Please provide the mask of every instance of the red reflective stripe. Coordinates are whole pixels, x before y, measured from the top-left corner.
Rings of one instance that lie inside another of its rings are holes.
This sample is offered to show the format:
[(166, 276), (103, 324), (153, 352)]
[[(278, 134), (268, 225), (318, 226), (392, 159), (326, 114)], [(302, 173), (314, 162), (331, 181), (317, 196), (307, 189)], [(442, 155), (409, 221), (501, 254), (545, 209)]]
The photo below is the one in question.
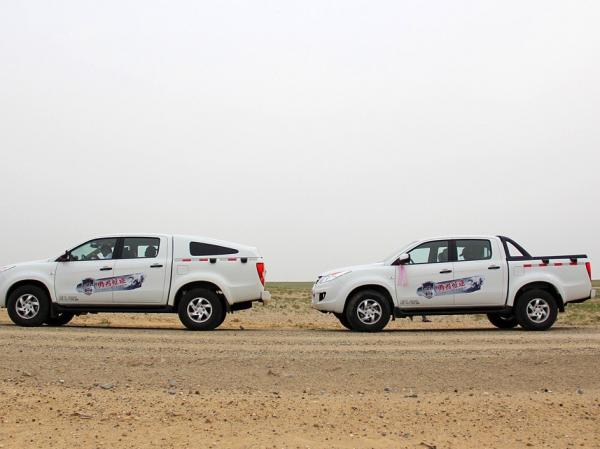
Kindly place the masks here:
[(539, 267), (544, 267), (548, 265), (549, 264), (541, 263), (540, 262)]
[(235, 261), (238, 259), (236, 258), (229, 258), (226, 260), (231, 261)]
[(197, 260), (200, 262), (206, 262), (210, 260), (207, 258), (201, 258)]
[(560, 262), (556, 262), (558, 263), (554, 263), (554, 266), (561, 266), (564, 264)]
[(523, 267), (526, 268), (531, 268), (532, 266), (532, 264), (524, 264)]
[(193, 260), (190, 258), (185, 258), (181, 259), (181, 262), (190, 262)]
[(576, 262), (571, 262), (570, 265), (578, 265), (578, 263)]

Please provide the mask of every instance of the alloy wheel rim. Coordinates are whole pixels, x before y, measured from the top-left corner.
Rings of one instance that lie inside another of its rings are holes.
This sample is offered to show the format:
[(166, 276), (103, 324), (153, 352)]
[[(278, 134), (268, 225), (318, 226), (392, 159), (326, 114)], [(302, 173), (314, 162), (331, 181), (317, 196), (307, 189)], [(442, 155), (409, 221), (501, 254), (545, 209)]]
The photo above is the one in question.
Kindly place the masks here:
[(35, 317), (38, 313), (40, 308), (40, 303), (37, 297), (31, 294), (22, 294), (17, 300), (15, 306), (15, 310), (18, 316), (23, 319), (31, 319)]
[(381, 319), (382, 313), (382, 308), (378, 301), (371, 299), (365, 299), (360, 302), (357, 308), (357, 316), (360, 321), (364, 324), (371, 325), (377, 323)]
[(209, 300), (199, 297), (201, 298), (195, 298), (190, 301), (187, 308), (187, 313), (191, 320), (197, 323), (203, 323), (210, 319), (212, 315), (213, 311), (213, 307)]
[(550, 307), (548, 303), (545, 299), (541, 298), (534, 298), (528, 302), (526, 310), (527, 315), (530, 320), (536, 323), (542, 323), (547, 320), (550, 314)]

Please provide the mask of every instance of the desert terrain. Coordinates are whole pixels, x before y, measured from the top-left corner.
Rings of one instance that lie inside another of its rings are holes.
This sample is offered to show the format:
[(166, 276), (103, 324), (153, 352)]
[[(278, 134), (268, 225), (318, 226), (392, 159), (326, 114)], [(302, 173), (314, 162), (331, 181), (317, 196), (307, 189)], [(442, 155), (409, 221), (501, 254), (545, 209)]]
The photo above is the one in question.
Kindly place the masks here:
[(309, 284), (270, 284), (274, 299), (270, 304), (229, 315), (220, 329), (205, 333), (186, 331), (175, 315), (125, 315), (102, 314), (77, 317), (66, 327), (19, 328), (11, 324), (4, 310), (0, 312), (0, 448), (193, 448), (197, 447), (274, 448), (354, 447), (359, 448), (600, 448), (600, 300), (569, 307), (549, 332), (502, 331), (493, 328), (484, 317), (433, 317), (431, 323), (396, 319), (380, 334), (359, 334), (344, 330), (331, 315), (322, 314), (309, 308)]

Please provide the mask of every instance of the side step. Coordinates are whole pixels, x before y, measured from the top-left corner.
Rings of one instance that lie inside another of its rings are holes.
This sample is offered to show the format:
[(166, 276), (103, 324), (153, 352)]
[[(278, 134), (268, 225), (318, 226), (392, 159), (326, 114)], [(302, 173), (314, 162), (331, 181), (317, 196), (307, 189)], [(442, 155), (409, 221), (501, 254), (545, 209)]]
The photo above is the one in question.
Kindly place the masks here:
[(511, 314), (512, 308), (504, 306), (475, 307), (465, 306), (456, 306), (458, 307), (436, 308), (408, 309), (403, 309), (396, 307), (394, 309), (394, 317), (399, 318), (428, 315), (461, 315), (474, 314), (501, 313)]
[(53, 304), (53, 311), (58, 312), (85, 313), (171, 313), (176, 311), (172, 306), (163, 306), (165, 305), (153, 306), (146, 305), (134, 306), (129, 305), (127, 306), (103, 305), (69, 305)]

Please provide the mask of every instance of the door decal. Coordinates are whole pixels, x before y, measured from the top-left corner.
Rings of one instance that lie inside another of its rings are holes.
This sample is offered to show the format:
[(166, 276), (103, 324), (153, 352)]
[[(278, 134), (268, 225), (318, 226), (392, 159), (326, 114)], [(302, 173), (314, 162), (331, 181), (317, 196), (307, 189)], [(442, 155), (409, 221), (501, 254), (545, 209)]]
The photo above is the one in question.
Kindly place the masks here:
[(144, 279), (144, 274), (140, 273), (132, 274), (98, 279), (88, 278), (84, 279), (76, 286), (76, 290), (87, 295), (90, 295), (96, 292), (107, 292), (125, 290), (131, 290), (139, 288), (142, 286)]
[(424, 282), (417, 290), (417, 295), (425, 297), (429, 300), (435, 296), (440, 296), (461, 293), (471, 293), (480, 290), (484, 281), (484, 276), (474, 276), (465, 278), (435, 283), (433, 282)]

